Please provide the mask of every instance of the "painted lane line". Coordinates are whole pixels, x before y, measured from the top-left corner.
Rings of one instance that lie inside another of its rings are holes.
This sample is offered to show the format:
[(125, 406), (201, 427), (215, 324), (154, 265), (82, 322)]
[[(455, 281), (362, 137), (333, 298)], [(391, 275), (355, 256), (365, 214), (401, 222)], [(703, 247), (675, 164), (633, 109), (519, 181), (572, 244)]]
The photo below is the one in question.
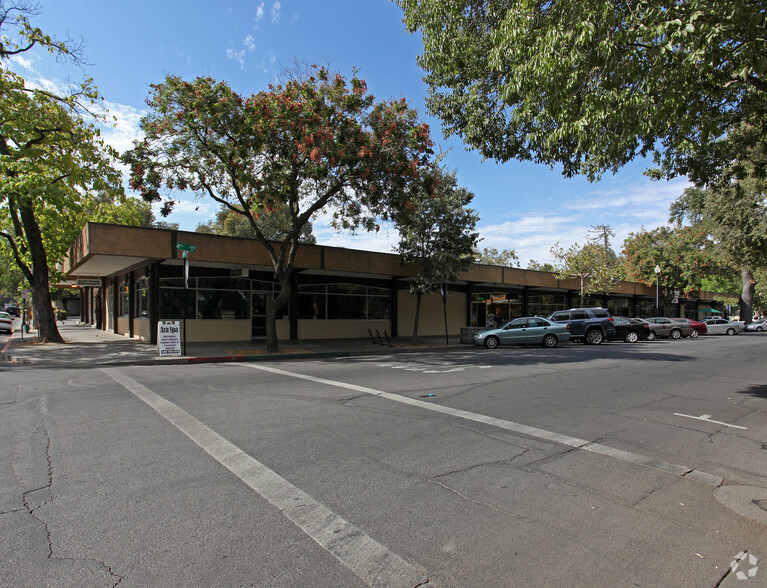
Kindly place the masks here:
[(395, 586), (412, 587), (427, 583), (428, 579), (423, 572), (368, 536), (359, 528), (344, 519), (280, 476), (177, 406), (152, 391), (115, 368), (102, 368), (102, 371), (148, 405), (257, 493), (278, 509), (287, 518), (328, 551), (370, 586)]
[(632, 452), (617, 449), (601, 444), (514, 422), (440, 405), (363, 386), (291, 372), (268, 366), (255, 364), (231, 364), (231, 368), (249, 368), (335, 387), (352, 390), (454, 417), (485, 424), (513, 432), (579, 449), (660, 470), (679, 477), (684, 477), (716, 487), (723, 483), (723, 478), (682, 465), (667, 462)]
[(711, 418), (712, 415), (704, 414), (698, 417), (690, 415), (679, 413), (672, 413), (676, 416), (684, 417), (708, 422), (721, 425), (728, 427), (740, 429), (747, 430), (747, 428), (742, 426), (734, 425), (719, 421), (713, 420)]

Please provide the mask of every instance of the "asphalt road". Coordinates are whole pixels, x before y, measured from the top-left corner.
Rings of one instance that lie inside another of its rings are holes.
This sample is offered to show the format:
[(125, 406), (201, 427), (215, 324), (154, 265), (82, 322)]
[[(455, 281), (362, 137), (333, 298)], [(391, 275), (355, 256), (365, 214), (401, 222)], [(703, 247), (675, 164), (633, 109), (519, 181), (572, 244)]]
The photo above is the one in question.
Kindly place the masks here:
[(460, 349), (448, 352), (304, 361), (58, 370), (2, 366), (0, 372), (0, 586), (691, 586), (767, 586), (767, 333), (673, 341), (542, 348)]

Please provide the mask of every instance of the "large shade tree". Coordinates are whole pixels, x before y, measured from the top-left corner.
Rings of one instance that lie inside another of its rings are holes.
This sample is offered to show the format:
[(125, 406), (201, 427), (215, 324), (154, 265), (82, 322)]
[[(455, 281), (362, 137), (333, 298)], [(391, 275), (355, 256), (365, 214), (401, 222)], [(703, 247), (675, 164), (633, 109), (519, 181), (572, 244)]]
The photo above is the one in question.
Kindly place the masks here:
[[(232, 210), (226, 206), (222, 206), (211, 221), (199, 224), (195, 232), (254, 239), (258, 238), (255, 230), (246, 216)], [(260, 228), (263, 235), (269, 241), (282, 241), (284, 235), (288, 233), (292, 227), (291, 217), (287, 209), (278, 209), (269, 214), (259, 215)], [(307, 223), (303, 228), (299, 236), (299, 240), (305, 243), (316, 243), (311, 223)]]
[[(561, 166), (566, 175), (585, 173), (592, 179), (607, 171), (614, 171), (637, 156), (654, 155), (662, 176), (687, 175), (698, 185), (707, 185), (752, 142), (767, 138), (767, 14), (763, 2), (748, 0), (645, 0), (618, 3), (612, 0), (518, 0), (397, 0), (409, 30), (422, 32), (424, 51), (419, 60), (429, 87), (428, 106), (444, 123), (446, 133), (460, 136), (487, 157), (502, 161), (514, 158)], [(751, 137), (732, 137), (732, 130), (745, 122), (751, 125)]]
[(30, 25), (28, 18), (32, 11), (25, 2), (10, 4), (0, 1), (0, 233), (4, 249), (20, 269), (32, 289), (35, 318), (40, 340), (46, 342), (62, 342), (51, 304), (49, 276), (56, 275), (55, 264), (61, 258), (82, 226), (76, 226), (89, 191), (117, 194), (121, 193), (119, 173), (111, 166), (114, 153), (101, 141), (97, 128), (82, 117), (100, 99), (91, 81), (87, 80), (69, 94), (55, 93), (30, 84), (6, 66), (9, 59), (36, 46), (41, 46), (63, 58), (78, 60), (77, 49), (65, 42), (58, 42)]
[[(429, 161), (432, 146), (428, 127), (403, 100), (376, 101), (356, 72), (348, 79), (320, 67), (249, 97), (241, 96), (225, 83), (202, 77), (190, 82), (171, 75), (162, 83), (154, 86), (148, 101), (151, 111), (140, 123), (145, 135), (123, 158), (131, 166), (131, 185), (148, 201), (165, 200), (164, 211), (172, 210), (176, 191), (190, 190), (244, 216), (269, 255), (280, 290), (267, 309), (266, 346), (270, 352), (277, 351), (276, 316), (289, 299), (295, 257), (304, 227), (320, 212), (332, 212), (335, 225), (343, 229), (376, 230), (381, 219), (389, 220), (419, 197), (420, 172)], [(261, 219), (275, 210), (287, 210), (291, 224), (278, 243), (267, 238)]]
[[(672, 302), (678, 293), (690, 295), (700, 291), (706, 277), (721, 269), (721, 262), (715, 245), (706, 229), (700, 226), (685, 226), (673, 228), (662, 227), (649, 231), (642, 231), (630, 234), (624, 242), (623, 259), (623, 266), (626, 276), (629, 280), (657, 287), (665, 316), (673, 316)], [(660, 273), (656, 274), (655, 267), (660, 267)]]

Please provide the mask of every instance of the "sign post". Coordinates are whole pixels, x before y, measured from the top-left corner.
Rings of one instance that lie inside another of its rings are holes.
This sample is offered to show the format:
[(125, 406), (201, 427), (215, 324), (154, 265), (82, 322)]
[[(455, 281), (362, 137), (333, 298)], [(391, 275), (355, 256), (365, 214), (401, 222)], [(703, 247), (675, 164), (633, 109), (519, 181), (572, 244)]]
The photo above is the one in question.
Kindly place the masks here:
[(182, 354), (186, 356), (186, 340), (187, 326), (186, 321), (188, 298), (187, 293), (188, 289), (189, 267), (188, 254), (196, 252), (196, 246), (183, 243), (177, 242), (175, 248), (182, 251), (183, 265), (184, 288), (183, 303), (183, 343)]

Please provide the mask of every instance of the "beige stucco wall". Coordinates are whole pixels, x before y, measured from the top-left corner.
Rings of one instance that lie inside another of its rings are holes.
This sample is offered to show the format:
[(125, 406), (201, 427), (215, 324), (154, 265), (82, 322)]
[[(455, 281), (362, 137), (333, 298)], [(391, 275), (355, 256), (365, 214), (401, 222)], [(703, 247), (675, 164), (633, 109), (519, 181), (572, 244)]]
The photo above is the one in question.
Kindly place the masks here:
[(117, 333), (126, 335), (130, 333), (129, 328), (130, 325), (129, 318), (125, 317), (117, 317)]
[(368, 328), (375, 334), (376, 330), (384, 337), (384, 330), (390, 337), (392, 334), (391, 321), (387, 320), (298, 320), (298, 340), (341, 338), (369, 338)]
[[(439, 293), (422, 296), (421, 302), (420, 315), (418, 332), (419, 336), (428, 336), (445, 335), (445, 320), (442, 299)], [(467, 297), (465, 293), (449, 292), (447, 307), (448, 335), (459, 335), (461, 327), (466, 326), (466, 311)], [(405, 290), (399, 290), (398, 295), (399, 311), (398, 331), (400, 336), (412, 336), (416, 305), (416, 298)]]
[(134, 337), (146, 342), (151, 341), (150, 325), (150, 321), (147, 319), (134, 319)]
[[(187, 342), (210, 342), (233, 341), (249, 341), (251, 338), (251, 320), (191, 320), (187, 319)], [(179, 321), (181, 322), (183, 329), (183, 321)]]

